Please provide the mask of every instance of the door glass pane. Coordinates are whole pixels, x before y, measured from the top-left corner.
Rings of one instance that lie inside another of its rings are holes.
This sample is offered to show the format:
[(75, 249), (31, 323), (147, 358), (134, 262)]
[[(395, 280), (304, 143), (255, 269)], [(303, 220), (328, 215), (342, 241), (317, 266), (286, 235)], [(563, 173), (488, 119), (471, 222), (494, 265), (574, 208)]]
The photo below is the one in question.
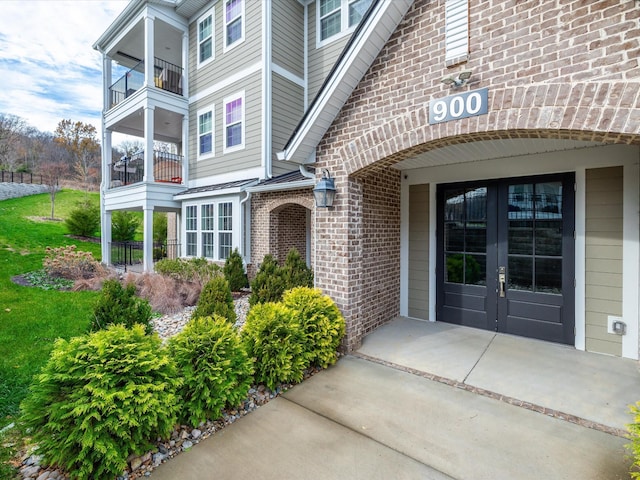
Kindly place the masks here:
[(556, 219), (562, 218), (562, 182), (544, 182), (535, 185), (535, 202), (536, 218), (539, 219), (551, 218)]
[(459, 223), (450, 222), (445, 225), (445, 250), (450, 251), (456, 252), (460, 252), (464, 251), (464, 223)]
[(516, 254), (531, 255), (533, 252), (533, 220), (509, 220), (508, 243), (508, 254)]
[(487, 191), (486, 187), (482, 187), (470, 190), (465, 193), (466, 215), (466, 219), (468, 222), (479, 221), (484, 221), (486, 218), (486, 203)]
[(536, 281), (536, 292), (559, 294), (562, 293), (562, 259), (537, 258), (535, 263)]
[(464, 254), (448, 254), (445, 256), (446, 270), (446, 276), (445, 280), (446, 282), (463, 284), (464, 280)]
[(535, 248), (536, 255), (549, 256), (562, 256), (562, 220), (542, 220), (536, 221), (535, 236), (536, 239)]
[(465, 284), (480, 285), (486, 285), (486, 255), (465, 255), (466, 262), (465, 267)]
[(509, 255), (508, 260), (508, 274), (507, 276), (509, 289), (532, 291), (533, 289), (533, 263), (531, 257), (522, 257)]
[(509, 185), (508, 198), (508, 215), (510, 220), (533, 219), (534, 204), (534, 188), (533, 184), (518, 184), (516, 185)]
[(468, 222), (465, 234), (466, 252), (486, 252), (486, 222)]

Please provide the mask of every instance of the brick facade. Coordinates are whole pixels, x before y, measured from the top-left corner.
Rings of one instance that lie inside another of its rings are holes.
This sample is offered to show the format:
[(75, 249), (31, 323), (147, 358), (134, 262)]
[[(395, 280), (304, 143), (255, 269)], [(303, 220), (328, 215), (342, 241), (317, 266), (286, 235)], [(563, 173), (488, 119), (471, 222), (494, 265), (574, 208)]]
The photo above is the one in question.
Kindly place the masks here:
[[(315, 272), (317, 285), (334, 298), (348, 322), (346, 349), (357, 349), (363, 335), (399, 314), (400, 196), (400, 172), (389, 167), (416, 154), (449, 145), (490, 139), (537, 138), (585, 140), (612, 143), (640, 144), (640, 3), (633, 1), (608, 0), (598, 1), (528, 2), (513, 0), (470, 0), (470, 58), (462, 65), (446, 67), (444, 55), (444, 1), (419, 0), (413, 5), (353, 93), (316, 150), (316, 172), (326, 168), (336, 180), (337, 195), (334, 209), (315, 212)], [(463, 70), (473, 71), (469, 84), (458, 91), (487, 87), (489, 92), (489, 114), (430, 126), (428, 122), (428, 101), (454, 93), (440, 79)]]
[[(272, 254), (282, 265), (290, 248), (295, 247), (299, 252), (303, 259), (306, 258), (307, 244), (307, 233), (313, 231), (313, 216), (311, 212), (313, 208), (313, 196), (310, 190), (293, 190), (289, 191), (256, 193), (251, 198), (251, 261), (247, 268), (248, 276), (252, 279), (266, 254)], [(314, 255), (310, 255), (312, 265)]]

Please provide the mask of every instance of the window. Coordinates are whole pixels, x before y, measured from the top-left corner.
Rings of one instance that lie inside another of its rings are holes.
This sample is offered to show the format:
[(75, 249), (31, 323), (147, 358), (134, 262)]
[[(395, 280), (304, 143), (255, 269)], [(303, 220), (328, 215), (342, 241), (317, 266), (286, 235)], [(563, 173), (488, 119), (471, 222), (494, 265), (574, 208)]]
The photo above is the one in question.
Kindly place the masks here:
[(198, 32), (198, 67), (213, 59), (214, 53), (214, 18), (213, 9), (209, 13), (199, 19), (197, 28)]
[(239, 238), (239, 232), (234, 237), (233, 201), (229, 201), (227, 196), (227, 201), (214, 201), (210, 199), (199, 201), (194, 204), (185, 206), (185, 243), (186, 247), (185, 254), (190, 257), (202, 257), (216, 261), (225, 261), (234, 249), (233, 238)]
[(243, 22), (244, 10), (244, 0), (227, 0), (225, 3), (225, 21), (224, 25), (225, 31), (225, 49), (229, 47), (234, 46), (239, 43), (244, 39), (244, 26)]
[(224, 148), (226, 152), (238, 150), (244, 148), (244, 91), (237, 96), (229, 99), (225, 99), (224, 122)]
[(226, 259), (230, 254), (232, 250), (232, 202), (219, 203), (219, 222), (218, 226), (219, 236), (219, 259)]
[(197, 256), (197, 206), (186, 206), (186, 256)]
[(317, 14), (318, 20), (317, 25), (318, 33), (318, 43), (321, 43), (341, 33), (347, 33), (353, 30), (361, 20), (369, 7), (372, 0), (318, 0)]
[(214, 240), (215, 236), (214, 227), (214, 204), (206, 204), (201, 206), (201, 219), (202, 241), (202, 256), (207, 258), (214, 259)]
[(213, 129), (214, 131), (214, 107), (212, 106), (206, 110), (198, 111), (198, 157), (210, 156), (214, 154)]
[(445, 31), (445, 47), (446, 51), (445, 60), (448, 66), (463, 62), (467, 60), (469, 52), (468, 11), (468, 0), (446, 0), (445, 9), (445, 16), (446, 20)]

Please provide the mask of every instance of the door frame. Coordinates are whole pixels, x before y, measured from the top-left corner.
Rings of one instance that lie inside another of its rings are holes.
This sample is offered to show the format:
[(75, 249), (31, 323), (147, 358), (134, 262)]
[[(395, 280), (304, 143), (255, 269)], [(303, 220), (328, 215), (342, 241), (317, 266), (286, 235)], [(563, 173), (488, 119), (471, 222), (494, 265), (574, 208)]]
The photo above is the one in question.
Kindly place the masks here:
[[(507, 258), (505, 232), (508, 227), (508, 212), (505, 205), (500, 205), (500, 200), (505, 194), (509, 184), (532, 183), (539, 183), (547, 181), (562, 181), (563, 191), (562, 269), (561, 324), (561, 340), (553, 340), (545, 335), (541, 337), (531, 336), (527, 337), (560, 342), (575, 346), (576, 340), (575, 294), (576, 268), (575, 262), (576, 244), (576, 179), (575, 172), (565, 172), (525, 176), (510, 177), (458, 182), (440, 183), (435, 185), (436, 215), (436, 247), (435, 304), (436, 321), (442, 321), (445, 298), (444, 277), (444, 191), (458, 188), (468, 189), (480, 186), (487, 186), (486, 242), (495, 248), (487, 248), (486, 253), (487, 268), (485, 286), (449, 284), (446, 290), (452, 294), (464, 292), (470, 305), (477, 304), (485, 293), (484, 311), (486, 316), (484, 320), (468, 322), (472, 325), (492, 331), (503, 331), (499, 328), (506, 328), (506, 310), (508, 299), (500, 299), (497, 292), (498, 286), (497, 266)], [(531, 296), (531, 292), (509, 292), (514, 298)], [(455, 317), (450, 323), (463, 323)]]

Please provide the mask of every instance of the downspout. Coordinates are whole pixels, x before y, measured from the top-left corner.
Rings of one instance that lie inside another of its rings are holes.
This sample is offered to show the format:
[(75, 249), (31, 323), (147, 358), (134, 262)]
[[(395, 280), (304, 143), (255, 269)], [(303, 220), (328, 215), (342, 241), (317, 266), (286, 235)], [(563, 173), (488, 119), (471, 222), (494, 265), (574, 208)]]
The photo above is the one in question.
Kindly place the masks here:
[(240, 200), (240, 204), (241, 220), (242, 230), (245, 234), (242, 244), (242, 255), (246, 271), (246, 265), (250, 262), (251, 248), (250, 250), (251, 240), (251, 227), (250, 216), (246, 212), (247, 205), (245, 205), (252, 195), (250, 191), (245, 191), (246, 197)]
[(302, 175), (306, 178), (313, 179), (315, 180), (315, 174), (311, 172), (308, 171), (305, 165), (301, 164), (299, 166), (299, 170)]
[(272, 93), (272, 47), (271, 43), (272, 27), (272, 8), (270, 2), (263, 2), (262, 6), (263, 20), (263, 34), (262, 43), (263, 67), (262, 103), (263, 101), (262, 122), (262, 139), (264, 174), (266, 179), (272, 178)]

